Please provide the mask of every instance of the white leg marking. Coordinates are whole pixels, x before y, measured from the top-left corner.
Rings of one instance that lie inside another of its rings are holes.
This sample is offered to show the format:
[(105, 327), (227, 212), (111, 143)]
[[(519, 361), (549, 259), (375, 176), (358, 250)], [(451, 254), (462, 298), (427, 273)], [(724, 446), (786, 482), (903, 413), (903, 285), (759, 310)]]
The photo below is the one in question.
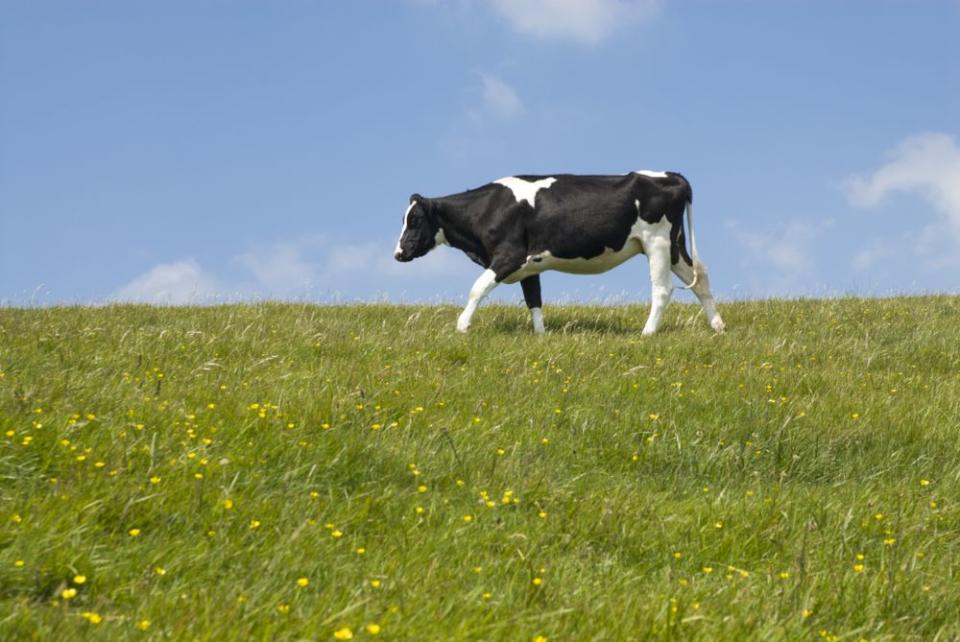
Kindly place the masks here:
[(655, 333), (659, 325), (662, 315), (670, 300), (673, 286), (671, 281), (670, 264), (670, 243), (668, 235), (660, 234), (648, 234), (644, 240), (644, 247), (649, 259), (651, 286), (651, 310), (642, 334), (648, 336)]
[(703, 307), (707, 322), (718, 333), (724, 332), (725, 325), (717, 310), (714, 298), (710, 289), (706, 266), (700, 261), (695, 262), (695, 267), (691, 267), (682, 260), (672, 267), (673, 272), (687, 285), (694, 281), (695, 268), (697, 272), (697, 280), (692, 289)]
[(537, 307), (538, 308), (531, 308), (531, 314), (534, 332), (537, 334), (544, 334), (545, 329), (542, 312), (541, 308)]
[(486, 297), (497, 285), (495, 272), (487, 268), (475, 282), (470, 290), (468, 303), (458, 318), (456, 327), (458, 332), (464, 333), (468, 331), (471, 323), (472, 317), (482, 299)]

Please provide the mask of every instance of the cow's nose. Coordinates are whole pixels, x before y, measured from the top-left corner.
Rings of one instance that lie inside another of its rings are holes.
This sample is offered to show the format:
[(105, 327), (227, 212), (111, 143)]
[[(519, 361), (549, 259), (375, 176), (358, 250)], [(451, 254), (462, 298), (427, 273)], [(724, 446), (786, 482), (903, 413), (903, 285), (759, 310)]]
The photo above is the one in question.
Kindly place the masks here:
[(402, 261), (402, 251), (399, 250), (395, 251), (394, 256), (395, 260), (400, 261)]

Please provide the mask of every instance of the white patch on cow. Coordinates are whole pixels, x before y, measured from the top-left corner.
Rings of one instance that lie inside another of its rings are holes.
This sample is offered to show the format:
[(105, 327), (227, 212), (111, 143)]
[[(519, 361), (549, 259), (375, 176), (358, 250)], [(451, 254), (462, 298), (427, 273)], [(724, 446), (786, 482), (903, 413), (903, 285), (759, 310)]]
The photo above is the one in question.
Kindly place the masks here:
[(435, 244), (433, 249), (435, 249), (441, 245), (449, 245), (443, 229), (439, 227), (435, 237)]
[(403, 224), (400, 236), (398, 239), (394, 254), (396, 256), (401, 253), (401, 242), (404, 235), (407, 229), (408, 225), (409, 214), (413, 208), (417, 203), (417, 201), (412, 201), (409, 205), (404, 215)]
[[(532, 275), (551, 270), (580, 274), (590, 274), (604, 272), (641, 253), (647, 254), (650, 265), (651, 295), (651, 310), (643, 331), (644, 336), (655, 333), (672, 294), (673, 286), (671, 279), (671, 243), (670, 239), (671, 223), (664, 215), (655, 223), (648, 223), (638, 216), (636, 222), (632, 225), (624, 245), (618, 250), (607, 247), (603, 253), (591, 258), (559, 258), (546, 251), (528, 257), (520, 269), (503, 279), (503, 283), (515, 283)], [(722, 323), (713, 306), (708, 284), (704, 272), (703, 283), (694, 285), (694, 290), (704, 304), (710, 323), (718, 332), (722, 331)], [(538, 321), (533, 309), (535, 331)], [(688, 280), (694, 280), (691, 273)], [(636, 203), (639, 212), (639, 202)]]
[(472, 317), (481, 301), (496, 287), (496, 272), (487, 268), (475, 282), (470, 290), (468, 303), (463, 312), (459, 315), (456, 327), (458, 332), (462, 333), (466, 333), (471, 325)]
[(662, 171), (640, 170), (632, 172), (637, 174), (651, 178), (667, 178), (667, 173)]
[(541, 189), (548, 189), (557, 179), (553, 177), (546, 178), (536, 181), (528, 181), (515, 177), (505, 177), (493, 182), (504, 186), (511, 190), (517, 202), (527, 201), (531, 207), (535, 207), (535, 200), (537, 192)]
[(542, 312), (541, 308), (537, 307), (531, 309), (531, 314), (533, 327), (535, 334), (543, 334), (545, 331)]
[(529, 256), (521, 268), (504, 279), (503, 283), (515, 283), (529, 276), (551, 270), (576, 274), (595, 274), (605, 272), (621, 264), (636, 255), (645, 252), (645, 246), (650, 238), (665, 236), (669, 245), (670, 222), (664, 217), (656, 224), (651, 224), (638, 217), (637, 221), (632, 226), (623, 247), (618, 250), (611, 248), (605, 248), (603, 253), (591, 258), (565, 258), (555, 257), (549, 250)]

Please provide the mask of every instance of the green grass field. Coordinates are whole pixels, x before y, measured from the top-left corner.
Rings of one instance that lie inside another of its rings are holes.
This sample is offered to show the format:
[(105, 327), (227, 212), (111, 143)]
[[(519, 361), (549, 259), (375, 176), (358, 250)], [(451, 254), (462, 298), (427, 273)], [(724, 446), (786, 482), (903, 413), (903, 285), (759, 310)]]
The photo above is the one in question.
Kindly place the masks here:
[(729, 332), (715, 337), (694, 305), (672, 304), (657, 337), (640, 338), (647, 307), (547, 307), (547, 336), (533, 336), (523, 306), (481, 307), (469, 336), (454, 333), (455, 307), (361, 305), (333, 307), (279, 304), (193, 308), (112, 307), (0, 311), (0, 639), (259, 640), (957, 640), (960, 626), (960, 297), (745, 302), (721, 305)]

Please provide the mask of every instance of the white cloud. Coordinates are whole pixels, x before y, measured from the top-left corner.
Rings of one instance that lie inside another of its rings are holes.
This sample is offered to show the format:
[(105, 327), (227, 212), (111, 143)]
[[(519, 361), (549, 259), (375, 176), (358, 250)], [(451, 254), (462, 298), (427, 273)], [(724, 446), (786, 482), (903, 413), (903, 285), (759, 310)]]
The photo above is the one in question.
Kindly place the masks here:
[(863, 248), (855, 253), (852, 260), (852, 264), (855, 269), (860, 272), (868, 272), (883, 261), (891, 259), (895, 256), (895, 250), (887, 243), (879, 239), (874, 239), (867, 247)]
[(304, 251), (320, 244), (320, 239), (308, 239), (299, 241), (278, 243), (268, 246), (264, 250), (247, 252), (236, 257), (236, 261), (252, 273), (256, 281), (256, 289), (265, 291), (271, 297), (284, 296), (305, 293), (320, 280), (319, 267), (304, 258)]
[(324, 273), (331, 277), (341, 278), (352, 274), (357, 275), (367, 274), (383, 279), (399, 279), (411, 282), (422, 277), (453, 276), (472, 273), (481, 268), (470, 271), (472, 264), (457, 251), (446, 247), (440, 247), (424, 256), (408, 263), (399, 263), (393, 257), (394, 244), (386, 241), (342, 245), (331, 251), (324, 265)]
[(285, 300), (380, 299), (390, 292), (422, 295), (430, 293), (465, 293), (479, 272), (466, 258), (450, 248), (440, 248), (411, 263), (399, 264), (393, 257), (394, 241), (386, 239), (358, 243), (328, 244), (315, 238), (274, 244), (235, 256), (232, 262), (243, 269), (228, 281), (215, 278), (193, 258), (157, 265), (120, 288), (109, 297), (111, 301), (174, 305), (201, 304), (265, 298)]
[(781, 230), (768, 234), (753, 230), (735, 232), (736, 239), (749, 251), (749, 260), (753, 265), (770, 264), (785, 275), (796, 275), (810, 272), (814, 264), (810, 246), (817, 236), (818, 230), (812, 225), (792, 220)]
[(525, 112), (525, 106), (513, 88), (495, 76), (485, 73), (480, 73), (483, 85), (482, 89), (483, 103), (487, 111), (504, 120), (510, 120), (522, 116)]
[(887, 196), (899, 192), (912, 192), (929, 202), (942, 218), (937, 224), (941, 227), (945, 224), (956, 238), (960, 242), (960, 148), (952, 136), (942, 133), (926, 133), (908, 137), (890, 153), (890, 161), (877, 169), (864, 175), (850, 177), (846, 182), (846, 192), (851, 203), (858, 207), (871, 208), (879, 206)]
[(147, 272), (137, 277), (114, 293), (110, 298), (115, 301), (174, 305), (209, 302), (218, 297), (221, 291), (216, 279), (203, 270), (197, 261), (191, 258), (171, 263), (157, 265)]
[[(888, 154), (889, 161), (873, 171), (847, 178), (844, 186), (848, 200), (855, 206), (870, 209), (879, 208), (888, 198), (898, 194), (916, 195), (908, 212), (901, 212), (899, 218), (908, 217), (904, 224), (888, 230), (885, 238), (873, 237), (867, 246), (856, 252), (851, 260), (854, 269), (863, 272), (884, 266), (899, 275), (910, 274), (916, 279), (927, 281), (946, 270), (956, 270), (960, 263), (960, 148), (953, 136), (943, 133), (923, 133), (906, 138)], [(923, 200), (932, 211), (925, 216)]]
[(395, 241), (383, 240), (341, 245), (331, 251), (327, 256), (323, 267), (324, 281), (329, 284), (323, 295), (337, 299), (388, 300), (399, 302), (411, 300), (460, 301), (466, 296), (473, 282), (482, 271), (458, 250), (443, 246), (411, 262), (401, 263), (392, 258)]
[(822, 261), (831, 258), (821, 248), (823, 236), (835, 225), (832, 218), (816, 217), (790, 219), (778, 224), (758, 228), (755, 223), (733, 220), (725, 225), (739, 248), (734, 250), (739, 257), (739, 271), (736, 277), (740, 282), (733, 285), (737, 297), (745, 293), (751, 296), (780, 296), (791, 295), (828, 296), (834, 292), (829, 289), (834, 283), (821, 281), (825, 274), (830, 275), (830, 264), (822, 265)]
[(487, 0), (492, 9), (506, 20), (515, 31), (540, 38), (572, 39), (584, 43), (595, 43), (602, 40), (618, 28), (652, 17), (658, 9), (659, 0)]

